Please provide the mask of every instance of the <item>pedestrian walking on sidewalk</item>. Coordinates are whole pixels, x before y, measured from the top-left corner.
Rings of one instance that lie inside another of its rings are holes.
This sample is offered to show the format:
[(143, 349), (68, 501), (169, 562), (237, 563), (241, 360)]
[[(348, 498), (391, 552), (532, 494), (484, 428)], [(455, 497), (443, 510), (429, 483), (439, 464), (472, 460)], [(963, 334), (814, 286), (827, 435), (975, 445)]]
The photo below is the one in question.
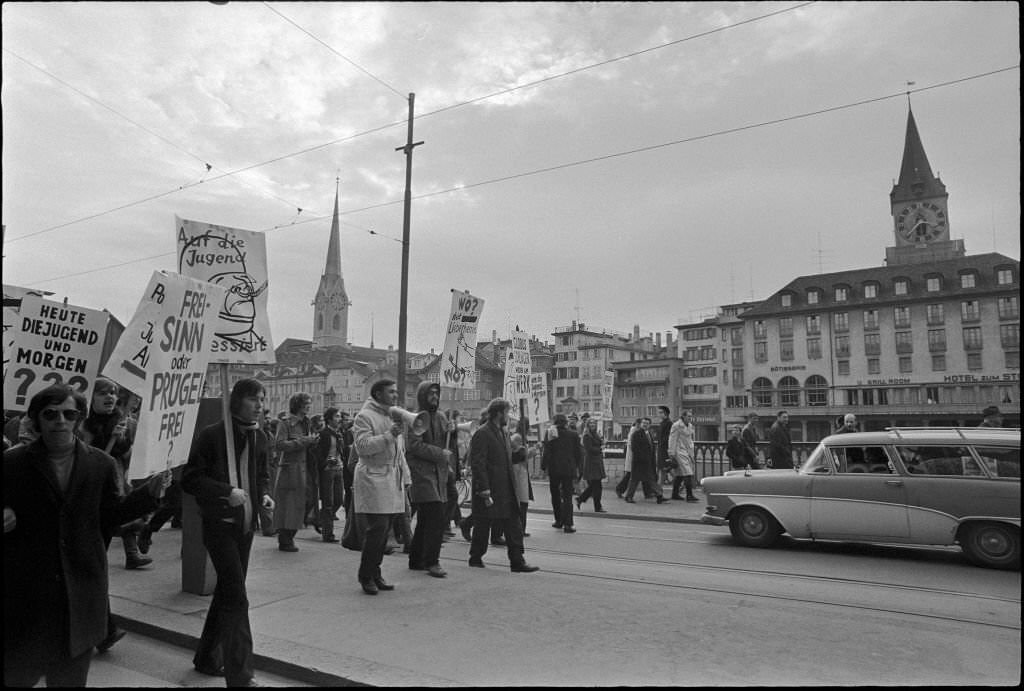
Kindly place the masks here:
[(595, 513), (605, 513), (602, 504), (602, 483), (606, 476), (603, 458), (603, 441), (598, 432), (598, 421), (589, 418), (582, 438), (583, 450), (583, 466), (582, 477), (587, 482), (587, 486), (577, 499), (577, 508), (581, 508), (582, 503), (593, 497)]
[(669, 456), (675, 461), (673, 472), (674, 478), (671, 498), (675, 500), (683, 500), (679, 493), (680, 489), (684, 486), (686, 492), (685, 501), (697, 503), (698, 499), (693, 495), (695, 468), (694, 437), (695, 433), (694, 418), (692, 411), (684, 410), (679, 418), (672, 426), (667, 443)]
[(624, 471), (622, 476), (615, 488), (616, 495), (620, 498), (623, 498), (625, 493), (628, 488), (632, 470), (632, 450), (631, 446), (632, 436), (635, 432), (641, 428), (642, 418), (636, 418), (627, 435), (625, 452), (624, 453)]
[(448, 480), (453, 462), (453, 454), (451, 448), (454, 444), (448, 419), (438, 408), (440, 400), (440, 385), (426, 380), (420, 384), (417, 390), (418, 411), (426, 412), (426, 428), (420, 435), (406, 429), (407, 444), (406, 457), (412, 482), (409, 492), (411, 506), (416, 515), (416, 525), (409, 548), (409, 569), (422, 570), (436, 578), (443, 578), (448, 574), (441, 566), (439, 560), (447, 519), (447, 502)]
[(732, 469), (743, 469), (746, 463), (745, 459), (744, 446), (741, 437), (742, 429), (740, 425), (736, 424), (731, 426), (731, 436), (727, 442), (725, 452)]
[(337, 408), (329, 407), (323, 413), (324, 427), (319, 433), (319, 439), (313, 451), (316, 461), (319, 478), (318, 486), (321, 506), (319, 516), (322, 540), (329, 543), (336, 543), (340, 540), (334, 534), (335, 512), (342, 507), (344, 495), (342, 461), (347, 451), (343, 434), (340, 428), (341, 419)]
[(256, 379), (241, 379), (232, 388), (229, 404), (234, 457), (229, 458), (225, 422), (219, 422), (203, 428), (197, 436), (182, 476), (182, 489), (195, 497), (202, 519), (202, 538), (217, 576), (213, 597), (193, 660), (196, 670), (208, 675), (225, 677), (227, 686), (255, 686), (253, 666), (253, 646), (245, 581), (254, 532), (258, 527), (257, 502), (272, 510), (275, 506), (269, 488), (269, 443), (259, 423), (264, 397), (263, 385)]
[(354, 471), (353, 488), (353, 507), (362, 532), (363, 540), (358, 578), (364, 593), (371, 595), (394, 589), (394, 585), (388, 583), (382, 578), (381, 565), (394, 517), (405, 514), (407, 489), (412, 482), (405, 454), (405, 424), (392, 419), (390, 411), (397, 404), (398, 394), (396, 381), (382, 378), (371, 386), (370, 396), (356, 416), (353, 425), (354, 447), (359, 459)]
[(640, 429), (630, 436), (630, 447), (632, 451), (632, 472), (630, 481), (626, 492), (625, 501), (631, 503), (635, 502), (633, 496), (638, 485), (642, 484), (645, 498), (656, 498), (658, 505), (667, 501), (662, 495), (661, 487), (657, 483), (657, 474), (654, 444), (648, 431), (651, 423), (650, 418), (644, 417), (641, 421)]
[(311, 447), (318, 442), (318, 435), (312, 433), (310, 420), (308, 416), (311, 400), (309, 394), (302, 392), (292, 395), (289, 401), (290, 415), (279, 422), (273, 448), (279, 453), (277, 475), (274, 488), (275, 511), (274, 516), (274, 526), (277, 531), (279, 550), (289, 552), (297, 552), (298, 548), (294, 542), (294, 536), (304, 525), (307, 502), (307, 465)]
[(87, 410), (86, 398), (71, 386), (60, 384), (45, 388), (30, 399), (27, 415), (40, 435), (33, 442), (7, 450), (3, 458), (4, 529), (4, 677), (4, 686), (33, 687), (43, 677), (47, 686), (86, 686), (94, 647), (108, 635), (108, 583), (107, 542), (112, 529), (155, 509), (170, 480), (170, 473), (157, 474), (129, 495), (123, 493), (114, 459), (102, 450), (87, 445), (76, 437)]
[(528, 466), (529, 453), (523, 443), (523, 435), (517, 432), (511, 435), (510, 440), (512, 455), (511, 459), (513, 472), (515, 480), (515, 494), (519, 502), (520, 518), (524, 537), (528, 536), (526, 528), (527, 513), (529, 502), (533, 500), (532, 485), (530, 481)]
[(506, 399), (494, 398), (486, 409), (487, 421), (472, 437), (470, 451), (473, 481), (473, 524), (469, 566), (484, 568), (483, 556), (487, 550), (492, 524), (499, 524), (504, 534), (511, 571), (527, 573), (537, 571), (538, 567), (527, 564), (524, 557), (520, 503), (525, 498), (516, 496), (510, 437), (506, 429), (510, 404)]
[(574, 533), (573, 506), (573, 490), (582, 470), (582, 448), (579, 436), (576, 432), (568, 427), (568, 419), (564, 414), (558, 413), (553, 418), (554, 427), (549, 432), (549, 437), (544, 446), (541, 469), (548, 472), (552, 507), (554, 519), (553, 527), (562, 529), (566, 533)]
[[(669, 438), (673, 424), (670, 409), (666, 406), (658, 406), (658, 410), (661, 417), (658, 429), (657, 448), (658, 486), (664, 485), (674, 474), (676, 467), (670, 463), (669, 444)], [(676, 498), (677, 488), (673, 488), (673, 498)]]
[(756, 413), (750, 413), (747, 418), (747, 422), (741, 432), (741, 441), (743, 445), (744, 459), (746, 465), (753, 469), (760, 469), (760, 463), (757, 448), (758, 434), (757, 429), (757, 425), (759, 417)]

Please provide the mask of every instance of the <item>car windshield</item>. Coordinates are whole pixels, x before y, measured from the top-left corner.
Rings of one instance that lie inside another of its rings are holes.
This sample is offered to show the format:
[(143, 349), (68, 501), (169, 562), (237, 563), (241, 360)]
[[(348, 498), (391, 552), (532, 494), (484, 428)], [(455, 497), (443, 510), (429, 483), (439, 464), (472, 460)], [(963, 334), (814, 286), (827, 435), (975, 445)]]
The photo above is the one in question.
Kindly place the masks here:
[(833, 464), (825, 450), (824, 444), (819, 444), (799, 469), (801, 473), (828, 473), (833, 471)]

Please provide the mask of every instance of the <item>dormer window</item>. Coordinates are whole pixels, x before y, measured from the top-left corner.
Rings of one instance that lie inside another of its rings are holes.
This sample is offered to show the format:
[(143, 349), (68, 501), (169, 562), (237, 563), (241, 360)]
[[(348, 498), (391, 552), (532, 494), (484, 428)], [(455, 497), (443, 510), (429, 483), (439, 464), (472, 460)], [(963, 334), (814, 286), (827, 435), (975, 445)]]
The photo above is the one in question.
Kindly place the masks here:
[(897, 295), (907, 295), (909, 291), (909, 281), (903, 278), (894, 280), (894, 293)]
[(937, 276), (930, 276), (926, 278), (926, 290), (929, 292), (936, 292), (940, 291), (942, 286), (941, 277)]
[(976, 287), (976, 273), (972, 271), (960, 274), (960, 284), (961, 288), (972, 288)]
[(781, 304), (782, 307), (792, 307), (792, 295), (787, 293), (780, 296)]
[(807, 291), (807, 304), (812, 305), (819, 304), (820, 298), (820, 292), (816, 289), (812, 289)]
[(878, 283), (866, 283), (863, 287), (863, 291), (864, 297), (868, 299), (872, 299), (877, 298), (878, 294)]
[(845, 286), (838, 286), (834, 288), (835, 302), (846, 302), (849, 298), (849, 288)]

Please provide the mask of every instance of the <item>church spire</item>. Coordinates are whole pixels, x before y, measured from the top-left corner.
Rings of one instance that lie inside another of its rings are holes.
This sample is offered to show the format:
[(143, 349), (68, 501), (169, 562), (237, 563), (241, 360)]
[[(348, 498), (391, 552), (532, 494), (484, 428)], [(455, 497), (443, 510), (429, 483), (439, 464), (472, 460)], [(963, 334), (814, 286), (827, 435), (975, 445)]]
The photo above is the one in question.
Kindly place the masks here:
[(347, 345), (348, 310), (350, 303), (345, 288), (341, 270), (340, 226), (338, 209), (340, 180), (336, 180), (336, 191), (333, 218), (330, 233), (325, 267), (314, 302), (314, 330), (312, 342), (314, 348), (322, 348)]
[(894, 186), (890, 195), (892, 202), (931, 197), (940, 197), (946, 194), (945, 186), (940, 179), (934, 176), (922, 143), (912, 111), (908, 102), (908, 113), (904, 149), (899, 179)]

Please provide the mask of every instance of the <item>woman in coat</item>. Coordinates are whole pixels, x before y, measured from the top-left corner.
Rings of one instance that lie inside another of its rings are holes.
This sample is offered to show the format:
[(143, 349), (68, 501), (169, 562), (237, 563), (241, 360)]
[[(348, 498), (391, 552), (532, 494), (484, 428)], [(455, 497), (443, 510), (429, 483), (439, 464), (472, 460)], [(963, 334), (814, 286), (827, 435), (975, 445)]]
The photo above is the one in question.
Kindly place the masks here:
[(602, 507), (601, 501), (603, 488), (602, 481), (606, 478), (606, 474), (603, 460), (602, 440), (598, 433), (598, 421), (592, 418), (587, 423), (582, 439), (583, 449), (583, 468), (582, 477), (587, 483), (586, 489), (576, 498), (577, 509), (592, 496), (594, 500), (595, 512), (602, 513), (607, 512)]
[(306, 510), (307, 482), (307, 462), (308, 450), (318, 442), (318, 435), (312, 433), (308, 412), (311, 404), (310, 395), (300, 392), (292, 396), (289, 401), (290, 415), (278, 424), (273, 450), (279, 453), (277, 476), (273, 498), (275, 503), (274, 526), (277, 532), (280, 551), (293, 552), (299, 551), (293, 540), (297, 531), (302, 528)]

